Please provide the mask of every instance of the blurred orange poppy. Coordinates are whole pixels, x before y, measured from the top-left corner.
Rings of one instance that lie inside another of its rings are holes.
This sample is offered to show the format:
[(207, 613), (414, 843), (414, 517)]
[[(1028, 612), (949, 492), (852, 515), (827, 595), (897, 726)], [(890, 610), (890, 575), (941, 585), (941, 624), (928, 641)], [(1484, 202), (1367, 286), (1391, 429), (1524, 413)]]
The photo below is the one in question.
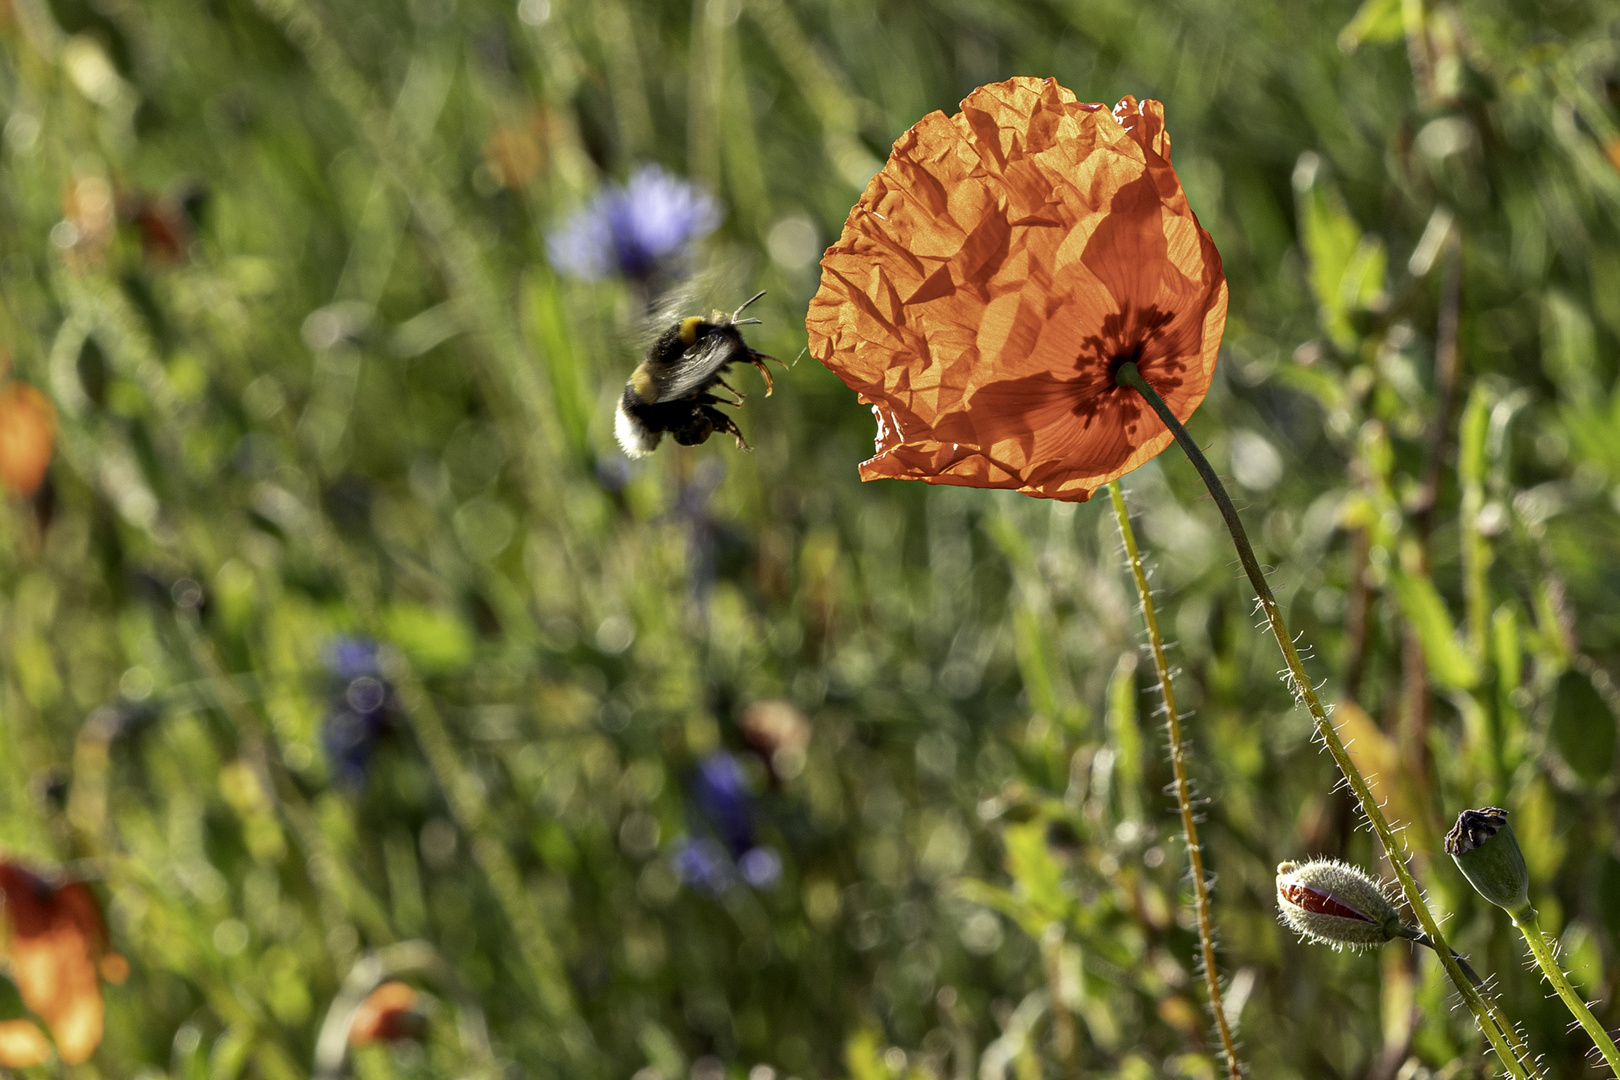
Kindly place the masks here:
[(388, 981), (377, 986), (358, 1007), (351, 1023), (348, 1043), (355, 1048), (383, 1041), (397, 1041), (419, 1037), (424, 1027), (424, 1018), (418, 1007), (419, 995), (413, 987), (401, 981)]
[(978, 487), (1013, 488), (1034, 496), (1078, 501), (1167, 448), (1173, 437), (1135, 391), (1117, 386), (1114, 375), (1129, 360), (1183, 420), (1201, 403), (1210, 385), (1228, 304), (1219, 252), (1192, 212), (1174, 171), (1160, 103), (1127, 97), (1114, 109), (1081, 102), (1054, 81), (1023, 77), (975, 89), (954, 118), (932, 112), (896, 141), (887, 165), (872, 179), (822, 263), (822, 280), (808, 313), (809, 351), (873, 407), (878, 423), (876, 455), (859, 467), (863, 479), (890, 477)]
[(25, 497), (32, 496), (42, 483), (53, 453), (57, 424), (55, 408), (44, 394), (26, 383), (12, 382), (0, 387), (0, 484), (12, 492)]
[[(0, 862), (0, 887), (9, 934), (4, 946), (12, 977), (27, 1008), (48, 1025), (62, 1060), (70, 1065), (85, 1061), (101, 1041), (103, 1030), (103, 1008), (98, 969), (107, 952), (107, 934), (98, 903), (87, 885), (77, 881), (56, 886), (14, 863)], [(0, 1023), (0, 1064), (15, 1066), (38, 1063), (37, 1055), (46, 1044), (24, 1019)]]
[(0, 1020), (0, 1064), (10, 1068), (25, 1068), (42, 1064), (50, 1060), (53, 1052), (50, 1041), (37, 1025), (26, 1019)]

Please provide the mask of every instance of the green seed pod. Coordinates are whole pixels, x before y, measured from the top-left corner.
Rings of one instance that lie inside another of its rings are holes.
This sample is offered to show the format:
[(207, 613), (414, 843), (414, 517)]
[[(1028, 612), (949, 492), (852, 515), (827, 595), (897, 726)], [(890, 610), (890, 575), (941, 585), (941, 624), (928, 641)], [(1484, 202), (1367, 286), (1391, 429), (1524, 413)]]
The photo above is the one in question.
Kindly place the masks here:
[(1522, 852), (1507, 818), (1507, 812), (1499, 807), (1464, 810), (1446, 837), (1446, 848), (1466, 878), (1482, 897), (1518, 918), (1531, 911), (1528, 896), (1529, 877)]
[(1359, 867), (1333, 859), (1318, 859), (1301, 863), (1285, 862), (1278, 865), (1276, 882), (1279, 908), (1285, 923), (1311, 942), (1365, 950), (1406, 934), (1395, 906), (1378, 883)]

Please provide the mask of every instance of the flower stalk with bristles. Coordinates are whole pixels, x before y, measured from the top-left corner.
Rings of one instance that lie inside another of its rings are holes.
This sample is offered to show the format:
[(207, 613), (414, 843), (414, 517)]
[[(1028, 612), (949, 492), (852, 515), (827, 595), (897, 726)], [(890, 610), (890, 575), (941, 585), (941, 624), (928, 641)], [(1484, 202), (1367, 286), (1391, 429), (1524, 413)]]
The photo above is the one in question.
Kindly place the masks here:
[(1290, 631), (1226, 488), (1192, 436), (1135, 362), (1126, 357), (1114, 373), (1118, 385), (1136, 390), (1168, 429), (1206, 485), (1220, 513), (1270, 629), (1284, 657), (1289, 686), (1311, 716), (1317, 734), (1338, 767), (1349, 790), (1387, 854), (1404, 896), (1465, 1004), (1511, 1076), (1522, 1079), (1529, 1075), (1524, 1053), (1510, 1044), (1511, 1024), (1503, 1031), (1494, 1011), (1446, 946), (1437, 920), (1428, 907), (1407, 863), (1405, 849), (1348, 751), (1306, 671)]
[(1151, 591), (1121, 487), (1116, 481), (1107, 485), (1138, 596), (1164, 704), (1175, 793), (1189, 859), (1194, 895), (1194, 913), (1200, 937), (1200, 952), (1210, 1003), (1230, 1079), (1241, 1080), (1243, 1072), (1237, 1053), (1230, 1019), (1226, 1013), (1216, 958), (1207, 879), (1186, 766), (1180, 714)]

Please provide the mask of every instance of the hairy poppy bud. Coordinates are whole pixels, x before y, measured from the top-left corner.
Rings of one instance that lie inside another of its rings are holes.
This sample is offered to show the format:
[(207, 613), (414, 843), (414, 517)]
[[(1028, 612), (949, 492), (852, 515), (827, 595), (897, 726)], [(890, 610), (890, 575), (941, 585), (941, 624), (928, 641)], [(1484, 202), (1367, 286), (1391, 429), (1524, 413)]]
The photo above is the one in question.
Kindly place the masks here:
[(1482, 897), (1518, 918), (1530, 910), (1528, 895), (1528, 871), (1521, 851), (1504, 809), (1493, 807), (1464, 810), (1446, 837), (1446, 849), (1470, 883)]
[(1319, 859), (1301, 863), (1285, 862), (1278, 865), (1276, 879), (1279, 908), (1285, 923), (1310, 941), (1340, 947), (1367, 949), (1398, 937), (1409, 937), (1396, 909), (1381, 887), (1363, 869), (1337, 860)]

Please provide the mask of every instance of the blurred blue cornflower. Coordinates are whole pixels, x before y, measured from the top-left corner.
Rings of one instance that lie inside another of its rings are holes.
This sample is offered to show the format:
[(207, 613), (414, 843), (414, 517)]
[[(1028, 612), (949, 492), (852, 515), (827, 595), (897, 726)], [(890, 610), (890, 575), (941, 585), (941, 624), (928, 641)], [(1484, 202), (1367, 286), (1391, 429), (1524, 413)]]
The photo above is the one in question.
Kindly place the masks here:
[(326, 668), (338, 684), (331, 699), (331, 708), (322, 726), (322, 741), (339, 784), (355, 788), (363, 786), (368, 763), (377, 742), (390, 726), (389, 708), (393, 690), (382, 676), (379, 643), (366, 638), (342, 637), (331, 640), (325, 648), (323, 658)]
[(727, 751), (721, 750), (710, 754), (700, 760), (690, 777), (689, 793), (698, 810), (735, 858), (753, 846), (753, 799), (739, 760)]
[(773, 888), (781, 878), (783, 866), (781, 857), (773, 847), (761, 845), (744, 852), (737, 862), (738, 870), (746, 881), (755, 888), (767, 890)]
[(706, 838), (694, 839), (682, 836), (675, 841), (672, 863), (677, 874), (683, 883), (710, 895), (717, 896), (727, 891), (735, 881), (736, 873), (728, 853), (717, 841)]
[(716, 229), (722, 216), (717, 202), (701, 188), (672, 174), (655, 164), (638, 165), (625, 185), (610, 183), (547, 238), (547, 251), (552, 264), (563, 273), (586, 280), (599, 280), (614, 273), (644, 283), (684, 253), (689, 245)]
[(771, 889), (780, 880), (783, 866), (781, 856), (770, 846), (756, 843), (754, 833), (755, 803), (740, 763), (731, 753), (721, 750), (703, 757), (689, 776), (688, 793), (703, 823), (715, 838), (678, 838), (672, 863), (684, 883), (716, 896), (728, 890), (739, 876), (756, 889)]

